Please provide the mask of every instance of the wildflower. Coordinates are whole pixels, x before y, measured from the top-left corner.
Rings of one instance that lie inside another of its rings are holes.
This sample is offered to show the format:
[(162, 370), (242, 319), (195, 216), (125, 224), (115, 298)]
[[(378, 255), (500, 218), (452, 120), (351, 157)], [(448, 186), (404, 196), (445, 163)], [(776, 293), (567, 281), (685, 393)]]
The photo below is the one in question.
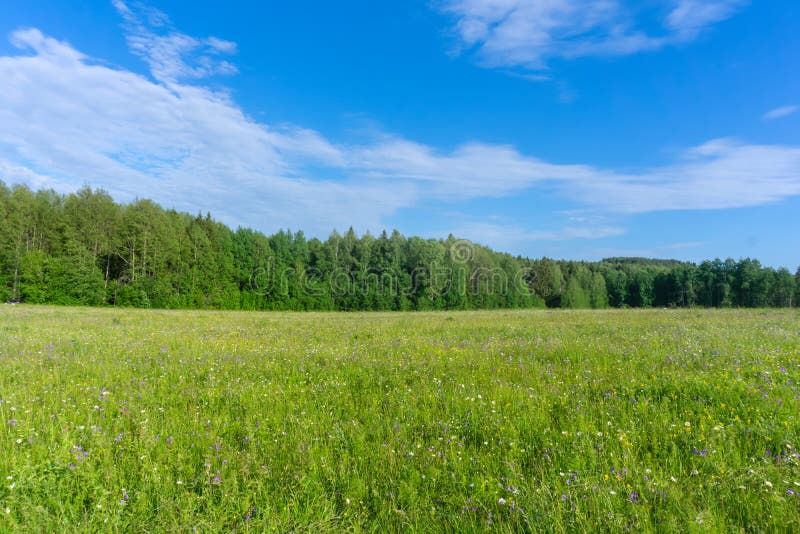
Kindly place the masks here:
[(501, 497), (501, 498), (498, 499), (498, 505), (505, 505), (506, 501), (505, 499)]
[(638, 495), (637, 491), (633, 491), (630, 496), (630, 502), (632, 503), (636, 503), (638, 500)]

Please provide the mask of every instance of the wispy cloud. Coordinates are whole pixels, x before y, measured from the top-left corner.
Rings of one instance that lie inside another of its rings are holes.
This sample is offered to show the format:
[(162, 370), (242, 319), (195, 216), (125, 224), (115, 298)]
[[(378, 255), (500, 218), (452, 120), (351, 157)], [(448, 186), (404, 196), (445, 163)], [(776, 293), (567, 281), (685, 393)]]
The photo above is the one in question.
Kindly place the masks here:
[(35, 189), (53, 189), (63, 193), (71, 192), (74, 188), (65, 184), (55, 181), (50, 177), (41, 175), (24, 166), (5, 161), (0, 159), (0, 179), (7, 179), (12, 178), (14, 183), (24, 183)]
[[(153, 79), (124, 70), (111, 68), (34, 29), (15, 31), (10, 40), (23, 51), (0, 59), (0, 180), (71, 190), (86, 184), (105, 188), (121, 201), (145, 196), (178, 209), (211, 211), (231, 225), (241, 224), (269, 231), (282, 227), (300, 227), (315, 235), (325, 235), (332, 228), (380, 229), (391, 215), (424, 202), (455, 206), (465, 200), (556, 191), (581, 209), (609, 214), (688, 209), (717, 209), (760, 205), (800, 194), (800, 148), (793, 146), (755, 145), (733, 140), (716, 140), (687, 150), (672, 164), (625, 174), (584, 164), (554, 164), (520, 152), (515, 147), (470, 141), (447, 152), (397, 135), (376, 133), (360, 143), (333, 142), (323, 134), (297, 125), (269, 125), (249, 117), (229, 96), (203, 87), (196, 76), (181, 82), (181, 75), (153, 75)], [(556, 229), (530, 230), (514, 224), (508, 234), (526, 240), (594, 239), (623, 231), (607, 219), (600, 224), (568, 221)], [(471, 226), (476, 238), (491, 235), (491, 227)], [(155, 13), (148, 24), (167, 24), (165, 17)], [(183, 72), (183, 67), (161, 67), (154, 72)], [(134, 52), (141, 48), (135, 40), (131, 45)]]
[(128, 44), (133, 52), (147, 62), (155, 79), (164, 82), (176, 82), (182, 80), (200, 79), (217, 75), (229, 75), (237, 73), (237, 67), (219, 56), (234, 54), (237, 50), (236, 43), (215, 37), (200, 39), (181, 33), (174, 28), (168, 16), (157, 9), (141, 4), (129, 4), (122, 0), (111, 0), (113, 4), (125, 22)]
[(773, 109), (765, 113), (762, 118), (765, 120), (773, 120), (785, 117), (793, 114), (800, 110), (800, 106), (794, 105), (785, 106)]
[(34, 54), (0, 57), (0, 158), (0, 178), (7, 182), (48, 183), (59, 189), (76, 188), (86, 183), (106, 189), (123, 201), (144, 195), (178, 208), (193, 211), (210, 209), (229, 223), (271, 228), (303, 225), (308, 231), (325, 232), (353, 224), (371, 228), (380, 224), (381, 218), (414, 201), (416, 188), (407, 184), (378, 184), (353, 180), (313, 180), (303, 169), (309, 165), (343, 166), (341, 151), (317, 133), (297, 127), (273, 127), (253, 121), (226, 97), (204, 88), (174, 82), (164, 85), (130, 72), (99, 65), (62, 42), (44, 36), (36, 29), (16, 31), (11, 41)]
[(367, 146), (351, 147), (347, 157), (350, 172), (363, 177), (389, 182), (399, 180), (415, 182), (424, 185), (427, 196), (445, 200), (457, 201), (473, 198), (500, 197), (507, 196), (548, 180), (566, 180), (591, 175), (591, 169), (579, 166), (555, 165), (520, 154), (513, 146), (495, 145), (476, 142), (465, 144), (448, 153), (443, 153), (429, 146), (393, 136), (386, 136)]
[[(648, 8), (648, 3), (612, 0), (445, 0), (437, 4), (441, 10), (453, 18), (455, 34), (458, 40), (457, 51), (472, 51), (480, 64), (489, 67), (515, 67), (534, 72), (546, 69), (550, 60), (557, 58), (570, 59), (587, 56), (623, 56), (690, 41), (695, 39), (712, 25), (732, 16), (746, 4), (746, 0), (673, 0), (662, 6)], [(656, 28), (645, 28), (641, 20), (649, 16), (659, 21)]]
[(673, 38), (677, 41), (686, 41), (694, 39), (708, 27), (732, 16), (747, 4), (747, 0), (675, 0), (673, 9), (669, 13), (666, 19), (666, 27), (672, 32)]
[(638, 213), (654, 211), (720, 209), (755, 206), (767, 204), (800, 194), (800, 147), (775, 145), (757, 145), (747, 144), (731, 139), (717, 139), (684, 151), (681, 159), (670, 165), (649, 169), (636, 174), (598, 173), (589, 180), (580, 180), (580, 188), (570, 187), (568, 192), (585, 204), (594, 204), (607, 210), (628, 213)]
[(570, 240), (593, 240), (623, 235), (625, 231), (623, 227), (607, 225), (571, 225), (545, 230), (528, 229), (518, 224), (498, 222), (476, 221), (465, 221), (455, 226), (450, 233), (473, 241), (506, 251), (524, 250), (526, 245), (532, 243), (565, 241)]

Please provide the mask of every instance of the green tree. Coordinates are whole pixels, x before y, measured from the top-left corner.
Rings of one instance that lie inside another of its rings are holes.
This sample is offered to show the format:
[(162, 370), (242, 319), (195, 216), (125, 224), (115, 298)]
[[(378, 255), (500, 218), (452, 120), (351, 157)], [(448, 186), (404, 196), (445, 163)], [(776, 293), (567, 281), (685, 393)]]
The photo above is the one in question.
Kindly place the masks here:
[(66, 246), (71, 247), (80, 246), (89, 253), (91, 262), (102, 269), (104, 282), (104, 302), (107, 298), (106, 294), (111, 273), (111, 268), (117, 246), (117, 240), (119, 233), (120, 209), (107, 192), (84, 187), (77, 192), (67, 196), (64, 202), (63, 232)]
[(589, 295), (591, 307), (595, 309), (603, 309), (608, 307), (609, 303), (606, 284), (605, 280), (600, 272), (594, 272), (592, 275), (592, 280)]
[(795, 296), (797, 289), (797, 283), (794, 276), (786, 268), (781, 268), (774, 274), (774, 281), (772, 285), (772, 292), (771, 305), (778, 307), (791, 307), (795, 305)]
[(565, 308), (589, 308), (591, 304), (590, 298), (582, 287), (578, 276), (570, 276), (567, 282), (567, 286), (562, 299), (561, 306)]
[(654, 272), (647, 268), (637, 268), (629, 279), (628, 298), (627, 303), (633, 307), (648, 307), (652, 306), (654, 299), (654, 284), (655, 276)]
[(559, 306), (561, 297), (566, 284), (563, 273), (558, 263), (545, 257), (538, 261), (534, 261), (530, 268), (529, 284), (532, 292), (540, 297), (551, 307), (555, 307)]
[(606, 287), (610, 305), (614, 307), (621, 307), (626, 305), (628, 294), (628, 281), (627, 274), (623, 271), (612, 267), (605, 272)]

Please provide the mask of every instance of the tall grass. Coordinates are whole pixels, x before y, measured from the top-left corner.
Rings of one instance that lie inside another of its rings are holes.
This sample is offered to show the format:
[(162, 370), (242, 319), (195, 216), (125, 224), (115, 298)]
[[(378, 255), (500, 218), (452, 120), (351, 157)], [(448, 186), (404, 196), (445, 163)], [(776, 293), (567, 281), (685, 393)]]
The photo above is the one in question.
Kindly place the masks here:
[(549, 311), (380, 314), (326, 314), (182, 312), (3, 306), (0, 317), (0, 531), (343, 531), (595, 531), (602, 530), (727, 532), (733, 530), (800, 531), (800, 424), (800, 316), (797, 311)]

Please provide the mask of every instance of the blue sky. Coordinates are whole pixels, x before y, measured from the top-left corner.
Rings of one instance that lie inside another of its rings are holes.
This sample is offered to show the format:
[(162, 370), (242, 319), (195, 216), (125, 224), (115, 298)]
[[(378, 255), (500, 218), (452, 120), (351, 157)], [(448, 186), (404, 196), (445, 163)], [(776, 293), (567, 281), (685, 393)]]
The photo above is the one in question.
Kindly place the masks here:
[(703, 0), (410, 0), (402, 2), (340, 1), (251, 2), (38, 0), (3, 2), (0, 14), (0, 180), (68, 192), (85, 185), (107, 189), (119, 202), (144, 197), (183, 211), (210, 212), (224, 223), (272, 232), (280, 228), (300, 229), (319, 238), (352, 225), (359, 232), (396, 228), (409, 235), (445, 237), (449, 232), (514, 254), (592, 260), (617, 254), (690, 259), (755, 256), (768, 265), (797, 268), (800, 254), (800, 3), (792, 1)]

